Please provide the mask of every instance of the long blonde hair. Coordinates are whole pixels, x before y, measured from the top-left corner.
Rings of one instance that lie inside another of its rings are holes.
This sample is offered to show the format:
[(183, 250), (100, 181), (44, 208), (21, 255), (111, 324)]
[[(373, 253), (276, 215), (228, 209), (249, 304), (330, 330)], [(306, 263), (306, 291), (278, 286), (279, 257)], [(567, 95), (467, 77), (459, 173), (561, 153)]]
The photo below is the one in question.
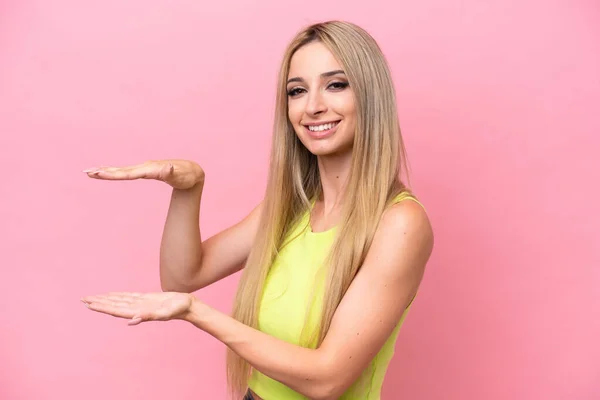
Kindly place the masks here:
[[(311, 207), (311, 201), (321, 195), (321, 184), (316, 156), (309, 152), (299, 140), (289, 120), (286, 85), (292, 56), (302, 46), (317, 41), (325, 45), (342, 65), (355, 97), (357, 124), (352, 153), (352, 162), (341, 212), (341, 223), (327, 260), (327, 270), (324, 285), (323, 304), (316, 346), (320, 345), (329, 328), (336, 309), (364, 260), (383, 212), (397, 193), (407, 190), (399, 175), (407, 170), (405, 151), (400, 132), (394, 87), (386, 60), (375, 40), (363, 29), (349, 22), (329, 21), (309, 26), (299, 32), (287, 47), (279, 73), (269, 173), (259, 230), (243, 271), (234, 303), (232, 317), (251, 327), (258, 328), (258, 313), (265, 279), (288, 231)], [(233, 398), (241, 398), (246, 390), (252, 366), (228, 348), (227, 361), (227, 378)]]

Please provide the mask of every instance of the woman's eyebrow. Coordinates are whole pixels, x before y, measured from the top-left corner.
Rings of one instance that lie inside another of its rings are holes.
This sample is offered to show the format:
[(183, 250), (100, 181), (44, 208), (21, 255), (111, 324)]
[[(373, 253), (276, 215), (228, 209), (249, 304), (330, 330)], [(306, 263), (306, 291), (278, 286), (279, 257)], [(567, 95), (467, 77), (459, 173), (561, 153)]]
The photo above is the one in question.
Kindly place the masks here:
[[(321, 77), (324, 78), (339, 74), (344, 74), (346, 73), (342, 70), (334, 70), (332, 71), (326, 72), (321, 74)], [(289, 79), (288, 79), (287, 83), (296, 82), (304, 82), (304, 79), (300, 77), (294, 77)]]

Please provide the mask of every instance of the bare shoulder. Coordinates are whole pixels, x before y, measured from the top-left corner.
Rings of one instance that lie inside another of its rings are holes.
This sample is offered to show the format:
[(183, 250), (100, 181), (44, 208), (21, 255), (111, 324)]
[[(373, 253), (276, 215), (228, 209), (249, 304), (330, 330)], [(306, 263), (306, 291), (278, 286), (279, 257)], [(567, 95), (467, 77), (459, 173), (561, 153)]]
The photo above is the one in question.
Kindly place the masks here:
[(433, 230), (427, 213), (422, 205), (410, 199), (405, 199), (392, 205), (383, 213), (380, 225), (380, 229), (393, 233), (405, 235), (416, 235), (425, 238), (430, 237), (433, 241)]
[(397, 276), (412, 270), (412, 272), (422, 272), (433, 250), (434, 236), (432, 225), (425, 209), (418, 203), (409, 199), (405, 199), (390, 206), (383, 214), (370, 250), (371, 261), (379, 261), (367, 263), (371, 268), (375, 268), (382, 272), (387, 272)]

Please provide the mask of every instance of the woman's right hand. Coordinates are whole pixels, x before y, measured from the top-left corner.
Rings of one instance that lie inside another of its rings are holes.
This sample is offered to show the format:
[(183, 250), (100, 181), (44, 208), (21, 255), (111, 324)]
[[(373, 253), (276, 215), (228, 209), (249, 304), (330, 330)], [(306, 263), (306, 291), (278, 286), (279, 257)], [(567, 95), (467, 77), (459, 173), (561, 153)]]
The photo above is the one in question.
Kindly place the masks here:
[(105, 180), (121, 180), (152, 179), (162, 181), (170, 185), (175, 189), (190, 189), (199, 183), (203, 184), (205, 175), (203, 170), (197, 163), (186, 160), (152, 160), (137, 165), (121, 167), (104, 167), (87, 169), (83, 171), (91, 178)]

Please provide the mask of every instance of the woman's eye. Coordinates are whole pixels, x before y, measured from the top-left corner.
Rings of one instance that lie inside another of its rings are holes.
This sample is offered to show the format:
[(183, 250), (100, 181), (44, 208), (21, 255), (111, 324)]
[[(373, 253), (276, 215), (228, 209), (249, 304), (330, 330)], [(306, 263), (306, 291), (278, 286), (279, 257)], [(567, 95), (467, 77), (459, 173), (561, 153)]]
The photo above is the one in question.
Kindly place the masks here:
[[(342, 90), (349, 86), (349, 82), (331, 82), (327, 87), (328, 89), (339, 90), (337, 91)], [(293, 97), (297, 96), (303, 92), (306, 92), (304, 88), (297, 87), (291, 89), (287, 91), (288, 96)]]
[(303, 89), (301, 88), (294, 88), (288, 91), (288, 96), (290, 96), (292, 97), (297, 95), (300, 94)]
[(346, 82), (333, 82), (328, 86), (334, 89), (339, 90), (346, 88), (349, 84)]

